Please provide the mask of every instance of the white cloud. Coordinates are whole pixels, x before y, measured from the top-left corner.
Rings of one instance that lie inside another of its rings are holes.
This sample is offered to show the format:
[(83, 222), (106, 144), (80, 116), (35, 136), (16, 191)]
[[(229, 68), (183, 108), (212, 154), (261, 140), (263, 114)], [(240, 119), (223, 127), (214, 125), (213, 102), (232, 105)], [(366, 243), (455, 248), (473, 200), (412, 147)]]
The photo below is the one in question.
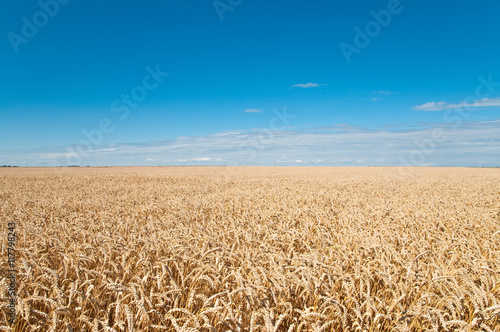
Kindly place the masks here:
[[(201, 163), (209, 165), (272, 165), (278, 163), (282, 165), (313, 165), (336, 166), (369, 165), (373, 166), (400, 165), (402, 158), (407, 158), (412, 151), (420, 151), (419, 145), (434, 152), (426, 154), (422, 164), (438, 166), (471, 166), (486, 161), (479, 166), (500, 166), (500, 120), (493, 121), (464, 121), (457, 128), (456, 123), (429, 123), (401, 126), (387, 126), (376, 129), (369, 129), (357, 126), (335, 125), (303, 130), (276, 130), (264, 129), (246, 130), (244, 135), (237, 131), (223, 135), (194, 136), (162, 141), (129, 143), (119, 143), (105, 145), (98, 151), (94, 150), (81, 155), (83, 165), (141, 165), (149, 157), (165, 165), (176, 164), (197, 165)], [(0, 159), (3, 164), (35, 166), (49, 166), (66, 165), (67, 146), (40, 149), (22, 150), (0, 150)], [(447, 139), (432, 143), (434, 129), (443, 130)]]
[(376, 90), (372, 92), (375, 94), (382, 95), (392, 95), (399, 94), (399, 92), (391, 91), (380, 90)]
[(413, 110), (422, 111), (439, 111), (459, 108), (478, 107), (485, 107), (500, 106), (500, 98), (496, 98), (488, 99), (490, 98), (486, 98), (478, 100), (471, 102), (462, 102), (458, 104), (450, 104), (443, 101), (437, 102), (430, 102), (420, 105), (414, 107)]
[(296, 84), (291, 86), (291, 88), (312, 88), (327, 85), (325, 84), (311, 83), (310, 81), (310, 83), (302, 84)]
[(247, 109), (243, 112), (248, 113), (259, 113), (263, 112), (263, 110), (257, 109)]
[[(211, 136), (217, 137), (224, 136), (228, 136), (238, 134), (242, 134), (246, 132), (243, 130), (232, 130), (230, 131), (226, 131), (212, 135)], [(189, 139), (191, 137), (182, 137), (185, 139)]]

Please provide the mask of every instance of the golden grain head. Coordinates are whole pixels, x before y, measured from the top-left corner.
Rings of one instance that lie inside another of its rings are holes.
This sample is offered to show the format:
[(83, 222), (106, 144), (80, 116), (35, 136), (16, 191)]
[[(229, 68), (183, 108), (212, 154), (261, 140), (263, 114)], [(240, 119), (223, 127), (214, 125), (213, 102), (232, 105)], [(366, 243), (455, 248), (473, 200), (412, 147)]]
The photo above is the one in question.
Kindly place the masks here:
[(11, 326), (8, 322), (8, 260), (0, 261), (0, 330), (25, 331), (179, 331), (414, 331), (429, 330), (500, 331), (500, 171), (496, 169), (440, 168), (419, 168), (412, 177), (402, 178), (394, 168), (310, 168), (246, 167), (235, 175), (223, 167), (166, 167), (162, 168), (0, 169), (0, 195), (1, 245), (3, 257), (7, 257), (7, 223), (16, 223), (17, 322)]

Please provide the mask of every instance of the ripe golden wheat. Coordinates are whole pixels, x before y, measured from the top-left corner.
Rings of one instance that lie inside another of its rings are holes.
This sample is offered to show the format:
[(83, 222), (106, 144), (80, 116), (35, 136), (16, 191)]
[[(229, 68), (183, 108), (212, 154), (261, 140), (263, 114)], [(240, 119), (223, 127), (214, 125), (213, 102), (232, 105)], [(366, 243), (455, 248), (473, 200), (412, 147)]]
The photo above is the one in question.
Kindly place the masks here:
[[(35, 331), (428, 331), (500, 331), (500, 169), (420, 168), (411, 176), (401, 178), (395, 168), (240, 168), (237, 173), (222, 167), (169, 167), (165, 168), (0, 169), (0, 221), (2, 259), (0, 263), (0, 330)], [(17, 234), (17, 322), (13, 327), (8, 324), (7, 225), (15, 221)]]

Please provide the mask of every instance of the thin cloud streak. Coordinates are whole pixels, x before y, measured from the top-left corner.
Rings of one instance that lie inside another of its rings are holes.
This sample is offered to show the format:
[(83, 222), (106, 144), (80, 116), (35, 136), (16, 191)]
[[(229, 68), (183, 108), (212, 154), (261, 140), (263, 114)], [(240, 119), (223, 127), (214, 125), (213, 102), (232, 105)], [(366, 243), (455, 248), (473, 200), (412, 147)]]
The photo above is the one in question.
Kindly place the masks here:
[[(235, 162), (241, 165), (294, 165), (343, 166), (369, 165), (376, 166), (396, 166), (400, 164), (400, 158), (418, 148), (418, 143), (431, 138), (433, 129), (440, 128), (446, 133), (446, 140), (437, 144), (434, 152), (424, 160), (426, 164), (436, 166), (499, 166), (500, 162), (500, 120), (477, 122), (464, 122), (457, 128), (454, 124), (426, 123), (415, 126), (392, 128), (367, 129), (359, 126), (337, 125), (301, 130), (257, 130), (237, 131), (206, 136), (186, 137), (162, 141), (111, 144), (83, 155), (83, 165), (99, 166), (103, 165), (227, 165)], [(44, 166), (54, 166), (63, 165), (67, 155), (66, 146), (47, 149), (16, 151), (0, 151), (0, 164)]]
[(399, 92), (391, 91), (381, 90), (377, 90), (372, 92), (375, 94), (380, 95), (382, 96), (385, 95), (387, 96), (388, 95), (394, 95), (399, 94)]
[(296, 84), (291, 86), (290, 88), (313, 88), (323, 86), (327, 84), (323, 84), (315, 83), (309, 82), (311, 83), (301, 84)]
[(464, 102), (457, 104), (450, 104), (443, 101), (437, 102), (429, 102), (422, 105), (415, 106), (412, 110), (421, 111), (440, 111), (452, 109), (462, 108), (483, 107), (487, 107), (500, 106), (500, 98), (486, 98), (472, 102)]

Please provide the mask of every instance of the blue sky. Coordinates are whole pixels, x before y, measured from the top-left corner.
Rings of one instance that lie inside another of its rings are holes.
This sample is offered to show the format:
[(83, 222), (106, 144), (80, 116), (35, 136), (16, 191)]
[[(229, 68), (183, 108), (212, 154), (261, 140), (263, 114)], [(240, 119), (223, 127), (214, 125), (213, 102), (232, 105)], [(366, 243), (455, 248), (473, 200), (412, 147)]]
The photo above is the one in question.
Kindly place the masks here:
[(193, 1), (161, 0), (112, 2), (68, 0), (37, 0), (0, 3), (0, 19), (3, 36), (0, 40), (0, 164), (47, 166), (75, 164), (88, 165), (369, 165), (500, 166), (500, 40), (499, 1), (485, 0), (479, 4), (468, 1), (391, 0), (387, 1), (294, 1), (279, 2), (239, 0)]

